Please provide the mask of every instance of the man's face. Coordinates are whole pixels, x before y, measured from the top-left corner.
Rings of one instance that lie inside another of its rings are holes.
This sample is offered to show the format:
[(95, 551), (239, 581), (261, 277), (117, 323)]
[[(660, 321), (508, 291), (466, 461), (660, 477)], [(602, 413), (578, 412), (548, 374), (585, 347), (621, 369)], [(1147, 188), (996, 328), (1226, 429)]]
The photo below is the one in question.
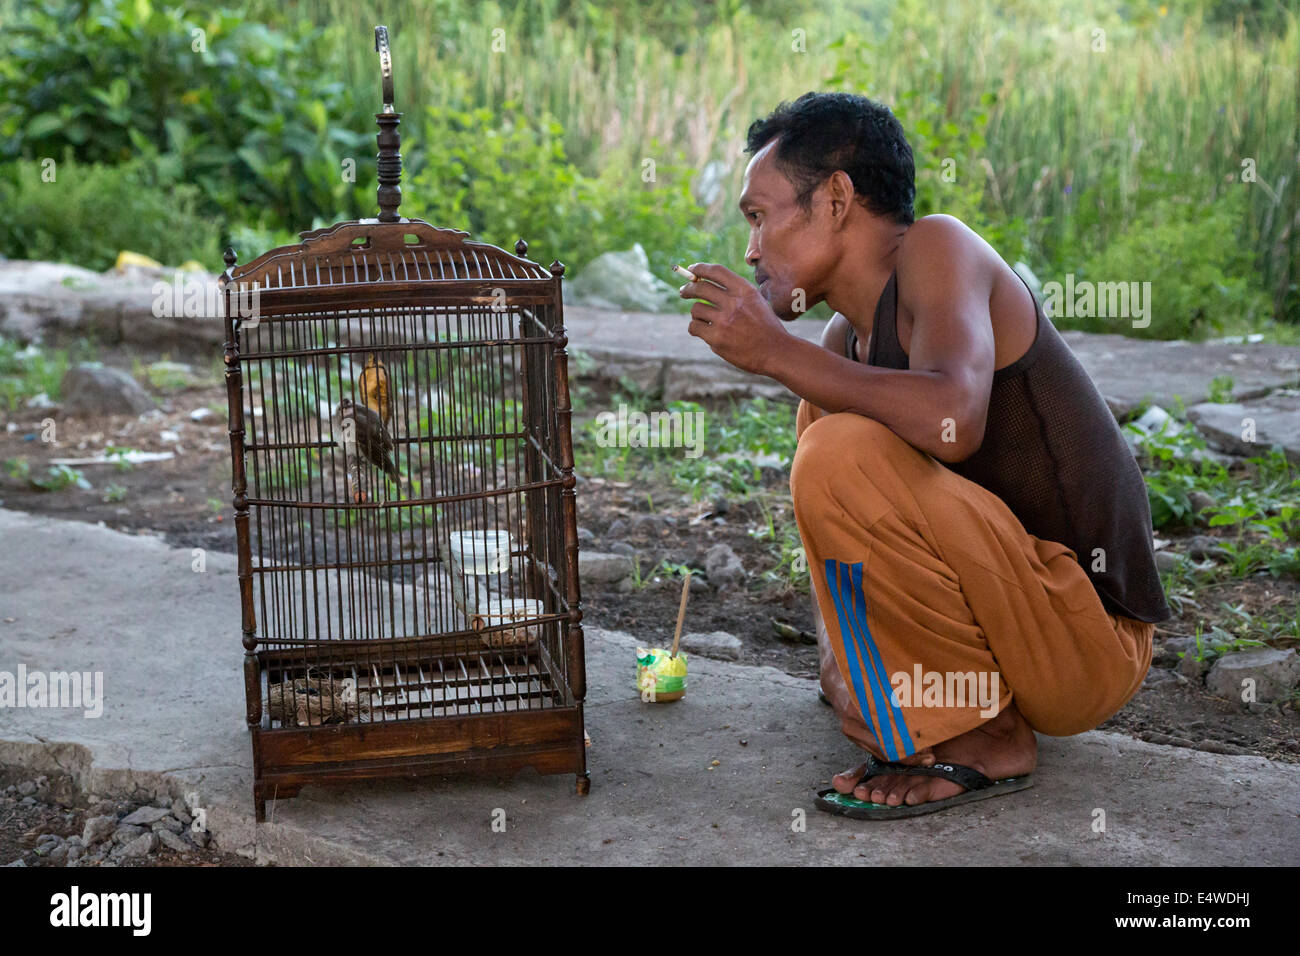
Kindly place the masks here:
[[(822, 299), (821, 281), (829, 272), (835, 258), (830, 231), (824, 224), (827, 203), (819, 191), (813, 196), (811, 214), (797, 204), (795, 187), (777, 167), (775, 152), (779, 138), (771, 141), (755, 154), (746, 168), (739, 206), (751, 229), (745, 259), (755, 270), (755, 283), (777, 316), (786, 321), (794, 319)], [(795, 302), (795, 289), (802, 290), (802, 301)]]

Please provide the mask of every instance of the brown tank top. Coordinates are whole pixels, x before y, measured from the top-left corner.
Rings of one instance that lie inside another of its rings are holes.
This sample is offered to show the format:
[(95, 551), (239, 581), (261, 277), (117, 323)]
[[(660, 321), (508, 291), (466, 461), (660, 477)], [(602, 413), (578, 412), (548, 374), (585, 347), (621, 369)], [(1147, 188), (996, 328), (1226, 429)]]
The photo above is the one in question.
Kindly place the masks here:
[[(1108, 612), (1146, 622), (1159, 622), (1172, 617), (1155, 563), (1149, 502), (1141, 471), (1105, 401), (1034, 297), (1037, 319), (1036, 339), (1021, 358), (994, 373), (985, 434), (980, 448), (966, 460), (943, 465), (1001, 497), (1031, 535), (1064, 544), (1074, 552)], [(902, 371), (911, 366), (897, 336), (896, 272), (890, 276), (877, 306), (865, 364)], [(846, 354), (855, 361), (856, 334), (850, 326)], [(1092, 570), (1099, 557), (1104, 555), (1104, 570)]]

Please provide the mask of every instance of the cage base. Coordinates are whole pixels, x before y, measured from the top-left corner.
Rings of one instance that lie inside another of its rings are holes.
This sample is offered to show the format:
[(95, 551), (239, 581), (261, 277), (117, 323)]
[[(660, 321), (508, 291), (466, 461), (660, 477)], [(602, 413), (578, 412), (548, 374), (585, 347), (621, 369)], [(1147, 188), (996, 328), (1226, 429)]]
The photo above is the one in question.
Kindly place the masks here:
[(513, 773), (530, 766), (541, 774), (576, 773), (578, 793), (584, 795), (589, 791), (581, 704), (533, 711), (515, 711), (269, 730), (253, 729), (254, 766), (258, 769), (253, 788), (257, 822), (266, 821), (265, 800), (293, 797), (303, 785), (337, 785), (368, 779), (438, 775)]

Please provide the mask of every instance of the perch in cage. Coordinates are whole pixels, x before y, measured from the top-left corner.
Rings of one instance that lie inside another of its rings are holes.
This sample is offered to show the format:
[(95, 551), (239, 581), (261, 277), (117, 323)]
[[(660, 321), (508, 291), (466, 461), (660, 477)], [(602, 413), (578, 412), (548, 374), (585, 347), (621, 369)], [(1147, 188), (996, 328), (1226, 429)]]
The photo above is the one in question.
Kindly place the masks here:
[[(572, 772), (587, 793), (582, 707), (586, 691), (567, 359), (562, 313), (562, 265), (530, 262), (522, 238), (512, 254), (453, 230), (398, 216), (401, 165), (386, 30), (376, 28), (385, 93), (378, 134), (379, 216), (300, 233), (300, 243), (271, 250), (240, 267), (229, 249), (221, 282), (226, 301), (226, 364), (248, 727), (252, 737), (256, 818), (265, 817), (265, 800), (293, 796), (302, 785), (466, 770)], [(231, 306), (255, 287), (258, 311), (250, 317)]]

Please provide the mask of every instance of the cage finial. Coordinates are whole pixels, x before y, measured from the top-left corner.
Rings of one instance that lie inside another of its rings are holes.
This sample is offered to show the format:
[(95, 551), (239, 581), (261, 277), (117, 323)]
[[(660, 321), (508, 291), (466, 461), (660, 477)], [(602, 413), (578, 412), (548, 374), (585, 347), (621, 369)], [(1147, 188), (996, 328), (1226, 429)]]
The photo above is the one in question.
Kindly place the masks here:
[(395, 111), (393, 105), (393, 88), (391, 56), (386, 25), (378, 25), (375, 29), (375, 49), (380, 54), (383, 106), (381, 113), (375, 114), (379, 129), (377, 136), (378, 153), (377, 158), (377, 175), (378, 181), (377, 198), (380, 209), (378, 219), (382, 222), (395, 222), (401, 220), (397, 211), (401, 200), (400, 178), (401, 174), (400, 136), (397, 129), (401, 114)]
[(523, 257), (527, 254), (528, 245), (526, 241), (521, 237), (515, 244), (515, 249), (517, 256)]

